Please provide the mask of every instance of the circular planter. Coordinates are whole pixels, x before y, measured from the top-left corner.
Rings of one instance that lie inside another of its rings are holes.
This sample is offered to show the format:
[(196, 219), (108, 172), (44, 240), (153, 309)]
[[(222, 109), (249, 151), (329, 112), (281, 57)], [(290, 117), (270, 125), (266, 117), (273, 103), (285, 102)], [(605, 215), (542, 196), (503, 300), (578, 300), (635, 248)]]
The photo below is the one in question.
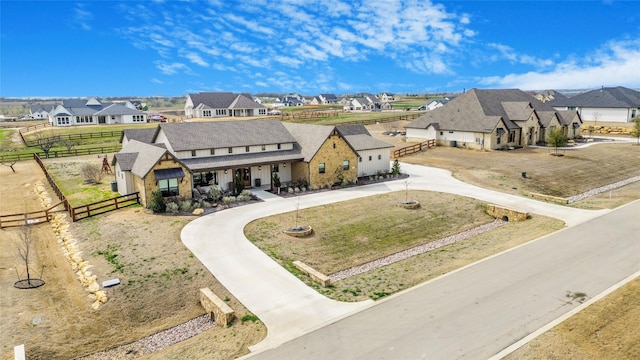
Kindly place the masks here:
[(416, 209), (420, 207), (420, 203), (417, 201), (404, 201), (399, 204), (399, 205), (404, 208), (407, 209)]
[(31, 278), (33, 279), (25, 279), (17, 281), (14, 283), (14, 287), (18, 289), (32, 289), (37, 288), (44, 285), (45, 284), (44, 280), (40, 279), (35, 279)]
[(310, 235), (313, 231), (312, 227), (310, 226), (298, 226), (300, 227), (292, 228), (283, 231), (286, 234), (295, 237), (305, 237)]

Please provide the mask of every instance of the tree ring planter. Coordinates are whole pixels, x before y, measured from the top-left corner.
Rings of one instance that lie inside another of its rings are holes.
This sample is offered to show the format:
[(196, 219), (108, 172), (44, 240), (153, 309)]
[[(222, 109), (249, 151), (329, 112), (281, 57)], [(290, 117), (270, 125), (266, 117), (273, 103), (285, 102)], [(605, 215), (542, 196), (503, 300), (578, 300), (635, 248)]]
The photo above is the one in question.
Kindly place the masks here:
[(32, 289), (37, 288), (44, 285), (45, 281), (41, 279), (25, 279), (14, 282), (14, 287), (20, 289)]
[(420, 207), (420, 203), (417, 201), (403, 201), (398, 205), (406, 209), (416, 209)]
[(310, 235), (313, 231), (312, 227), (310, 226), (300, 226), (298, 227), (292, 228), (285, 230), (284, 231), (285, 234), (295, 237), (305, 237)]

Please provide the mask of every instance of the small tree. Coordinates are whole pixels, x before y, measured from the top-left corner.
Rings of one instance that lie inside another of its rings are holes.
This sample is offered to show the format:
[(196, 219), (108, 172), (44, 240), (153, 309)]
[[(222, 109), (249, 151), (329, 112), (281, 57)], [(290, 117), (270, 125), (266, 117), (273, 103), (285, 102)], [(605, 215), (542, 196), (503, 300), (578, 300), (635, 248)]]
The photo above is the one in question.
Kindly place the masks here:
[[(16, 247), (19, 256), (24, 263), (26, 271), (26, 279), (17, 281), (16, 286), (24, 289), (40, 287), (45, 282), (38, 278), (31, 278), (31, 263), (35, 241), (32, 230), (32, 225), (27, 224), (22, 227), (19, 236), (19, 241), (13, 243)], [(17, 285), (19, 282), (22, 285)], [(27, 285), (24, 285), (25, 281)]]
[(392, 170), (392, 175), (396, 176), (399, 175), (401, 171), (400, 166), (398, 159), (395, 159), (393, 163)]
[(45, 157), (48, 158), (51, 148), (55, 146), (59, 139), (59, 136), (56, 136), (46, 137), (44, 133), (41, 132), (36, 134), (36, 138), (35, 142), (37, 147), (42, 150), (45, 154)]
[(634, 119), (634, 126), (631, 132), (631, 134), (632, 136), (637, 138), (637, 144), (640, 145), (640, 116), (639, 116)]
[(81, 170), (86, 183), (96, 184), (100, 183), (104, 175), (100, 166), (90, 164), (86, 164), (82, 166)]
[(274, 171), (273, 176), (273, 184), (274, 188), (279, 189), (281, 186), (281, 182), (277, 172), (276, 174)]
[(344, 171), (342, 167), (340, 166), (338, 166), (335, 171), (335, 174), (339, 184), (342, 185), (344, 182)]
[(558, 148), (561, 147), (565, 146), (567, 143), (567, 137), (563, 130), (561, 128), (557, 127), (551, 130), (548, 136), (548, 141), (549, 145), (555, 148), (554, 155), (558, 155)]
[(244, 182), (240, 174), (238, 174), (235, 176), (234, 183), (234, 188), (235, 194), (239, 194), (243, 191), (245, 187)]
[(152, 196), (150, 204), (149, 203), (149, 208), (155, 213), (164, 213), (166, 210), (166, 205), (161, 190), (160, 191), (159, 189), (152, 192)]

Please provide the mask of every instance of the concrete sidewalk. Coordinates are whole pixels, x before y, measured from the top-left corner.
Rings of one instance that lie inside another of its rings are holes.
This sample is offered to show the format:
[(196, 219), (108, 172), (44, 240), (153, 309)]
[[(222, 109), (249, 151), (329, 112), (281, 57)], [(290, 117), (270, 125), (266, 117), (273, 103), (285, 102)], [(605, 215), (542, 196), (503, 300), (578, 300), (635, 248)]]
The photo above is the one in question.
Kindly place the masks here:
[(402, 163), (402, 171), (411, 176), (407, 179), (329, 191), (288, 198), (280, 198), (263, 191), (258, 191), (257, 195), (265, 198), (265, 202), (229, 209), (198, 218), (185, 226), (181, 232), (182, 241), (219, 281), (240, 301), (265, 324), (268, 330), (267, 337), (260, 343), (251, 347), (252, 351), (264, 350), (279, 345), (372, 305), (372, 300), (356, 303), (344, 303), (328, 299), (307, 286), (248, 241), (243, 232), (244, 226), (254, 219), (281, 213), (295, 211), (298, 204), (301, 209), (406, 189), (407, 183), (410, 190), (428, 190), (463, 195), (511, 208), (561, 219), (569, 226), (574, 226), (604, 214), (609, 210), (581, 210), (498, 192), (481, 188), (458, 181), (446, 170)]

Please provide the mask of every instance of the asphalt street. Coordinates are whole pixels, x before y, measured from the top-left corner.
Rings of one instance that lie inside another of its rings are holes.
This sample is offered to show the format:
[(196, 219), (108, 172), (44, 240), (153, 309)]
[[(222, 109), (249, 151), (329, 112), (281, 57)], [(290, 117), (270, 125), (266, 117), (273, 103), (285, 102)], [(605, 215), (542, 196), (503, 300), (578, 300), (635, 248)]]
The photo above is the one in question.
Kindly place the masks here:
[(459, 270), (398, 294), (362, 311), (270, 350), (247, 356), (253, 359), (464, 359), (486, 359), (576, 307), (593, 296), (640, 270), (640, 200), (595, 219), (555, 233)]

